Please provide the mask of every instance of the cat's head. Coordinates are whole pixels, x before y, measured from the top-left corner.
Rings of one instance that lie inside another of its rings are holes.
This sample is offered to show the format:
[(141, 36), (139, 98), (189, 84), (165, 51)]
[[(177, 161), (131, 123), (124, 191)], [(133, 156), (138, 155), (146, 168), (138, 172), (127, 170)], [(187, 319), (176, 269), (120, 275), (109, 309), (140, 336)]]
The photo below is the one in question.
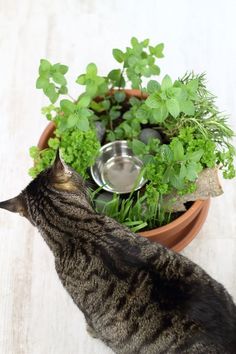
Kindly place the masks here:
[(0, 202), (0, 208), (13, 212), (18, 213), (22, 216), (26, 217), (32, 224), (37, 225), (36, 219), (38, 207), (42, 207), (42, 200), (46, 198), (54, 193), (54, 197), (60, 199), (61, 196), (65, 200), (66, 198), (80, 201), (80, 203), (88, 205), (89, 203), (86, 186), (81, 176), (75, 171), (64, 163), (61, 159), (58, 151), (55, 160), (52, 166), (43, 171), (17, 196), (6, 201)]

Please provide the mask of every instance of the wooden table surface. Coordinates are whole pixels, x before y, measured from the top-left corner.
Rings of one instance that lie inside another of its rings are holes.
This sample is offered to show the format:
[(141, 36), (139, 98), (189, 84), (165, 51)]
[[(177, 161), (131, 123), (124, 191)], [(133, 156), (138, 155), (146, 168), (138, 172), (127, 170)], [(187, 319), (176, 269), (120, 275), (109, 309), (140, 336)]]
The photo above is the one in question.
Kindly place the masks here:
[[(47, 0), (0, 1), (0, 200), (8, 199), (19, 193), (30, 180), (27, 171), (32, 163), (28, 154), (29, 146), (36, 144), (40, 134), (47, 123), (39, 110), (49, 102), (34, 88), (40, 58), (47, 58), (54, 62), (60, 62), (70, 65), (69, 80), (72, 86), (72, 96), (78, 92), (78, 87), (74, 82), (77, 76), (83, 72), (87, 63), (93, 61), (97, 63), (102, 74), (107, 73), (115, 63), (110, 52), (113, 47), (125, 47), (133, 35), (141, 39), (148, 37), (155, 43), (165, 42), (165, 59), (160, 62), (163, 74), (167, 73), (176, 78), (188, 70), (199, 72), (206, 71), (210, 88), (218, 97), (217, 104), (230, 115), (231, 124), (236, 131), (236, 61), (235, 22), (236, 4), (234, 0), (216, 1), (167, 0), (163, 1), (148, 0), (144, 2), (119, 0)], [(27, 221), (13, 214), (0, 210), (0, 354), (104, 354), (112, 352), (101, 343), (86, 334), (83, 316), (64, 290), (58, 279), (54, 268), (53, 257), (40, 235)], [(236, 224), (235, 220), (236, 208), (236, 194), (235, 181), (222, 181), (225, 194), (213, 200), (207, 221), (199, 235), (183, 253), (200, 265), (225, 286), (236, 300)]]

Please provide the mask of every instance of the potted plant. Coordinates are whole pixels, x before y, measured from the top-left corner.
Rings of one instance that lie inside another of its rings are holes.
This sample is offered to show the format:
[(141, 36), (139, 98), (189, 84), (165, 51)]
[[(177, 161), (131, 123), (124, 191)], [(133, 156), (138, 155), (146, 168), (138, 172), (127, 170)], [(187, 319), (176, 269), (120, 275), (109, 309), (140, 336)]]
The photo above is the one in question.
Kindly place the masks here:
[[(78, 77), (76, 82), (84, 87), (84, 92), (74, 99), (68, 94), (67, 81), (65, 77), (68, 67), (59, 63), (52, 65), (48, 60), (42, 59), (39, 68), (39, 76), (35, 86), (42, 90), (51, 102), (49, 106), (43, 108), (42, 112), (50, 122), (40, 138), (38, 145), (30, 148), (30, 154), (34, 161), (34, 165), (29, 172), (34, 177), (53, 162), (58, 147), (64, 160), (80, 173), (85, 180), (91, 181), (92, 177), (89, 168), (93, 167), (101, 154), (101, 147), (112, 142), (125, 142), (135, 158), (142, 162), (141, 171), (130, 193), (120, 194), (101, 191), (106, 185), (94, 186), (91, 194), (95, 207), (100, 211), (116, 219), (129, 227), (134, 231), (179, 251), (185, 247), (199, 231), (206, 218), (209, 206), (209, 197), (218, 195), (222, 193), (217, 175), (218, 169), (222, 169), (224, 178), (235, 178), (235, 169), (233, 165), (235, 150), (230, 141), (234, 135), (227, 122), (227, 117), (221, 113), (215, 105), (215, 98), (206, 88), (205, 76), (188, 73), (174, 81), (167, 74), (160, 82), (154, 78), (160, 74), (160, 68), (155, 62), (163, 57), (163, 43), (151, 47), (148, 39), (140, 42), (132, 37), (130, 46), (124, 51), (113, 48), (113, 57), (121, 66), (110, 71), (107, 76), (100, 76), (94, 62), (87, 65), (86, 72)], [(137, 189), (141, 178), (144, 182)]]

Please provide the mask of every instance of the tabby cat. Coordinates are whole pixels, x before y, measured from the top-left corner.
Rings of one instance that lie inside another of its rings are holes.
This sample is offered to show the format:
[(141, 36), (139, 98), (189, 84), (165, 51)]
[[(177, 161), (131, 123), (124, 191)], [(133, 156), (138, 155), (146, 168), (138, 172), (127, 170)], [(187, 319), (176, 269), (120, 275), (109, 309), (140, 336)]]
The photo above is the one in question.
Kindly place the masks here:
[(90, 334), (101, 339), (117, 354), (149, 354), (196, 353), (213, 354), (236, 353), (236, 307), (227, 291), (195, 264), (186, 258), (131, 232), (130, 230), (109, 217), (96, 213), (91, 205), (86, 187), (80, 175), (65, 165), (57, 155), (54, 165), (38, 175), (17, 197), (0, 203), (0, 207), (25, 216), (40, 232), (54, 255), (56, 270), (61, 281), (75, 303), (84, 314)]

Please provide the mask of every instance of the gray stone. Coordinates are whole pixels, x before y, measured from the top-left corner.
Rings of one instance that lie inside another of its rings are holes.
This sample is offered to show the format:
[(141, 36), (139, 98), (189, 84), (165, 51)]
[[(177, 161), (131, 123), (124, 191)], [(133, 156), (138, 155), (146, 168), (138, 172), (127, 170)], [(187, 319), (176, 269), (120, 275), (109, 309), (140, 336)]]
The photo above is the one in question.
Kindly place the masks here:
[(143, 143), (147, 144), (149, 140), (149, 139), (154, 138), (159, 139), (161, 143), (162, 142), (162, 138), (159, 132), (151, 128), (144, 128), (143, 130), (142, 128), (141, 134), (140, 132), (139, 138)]

